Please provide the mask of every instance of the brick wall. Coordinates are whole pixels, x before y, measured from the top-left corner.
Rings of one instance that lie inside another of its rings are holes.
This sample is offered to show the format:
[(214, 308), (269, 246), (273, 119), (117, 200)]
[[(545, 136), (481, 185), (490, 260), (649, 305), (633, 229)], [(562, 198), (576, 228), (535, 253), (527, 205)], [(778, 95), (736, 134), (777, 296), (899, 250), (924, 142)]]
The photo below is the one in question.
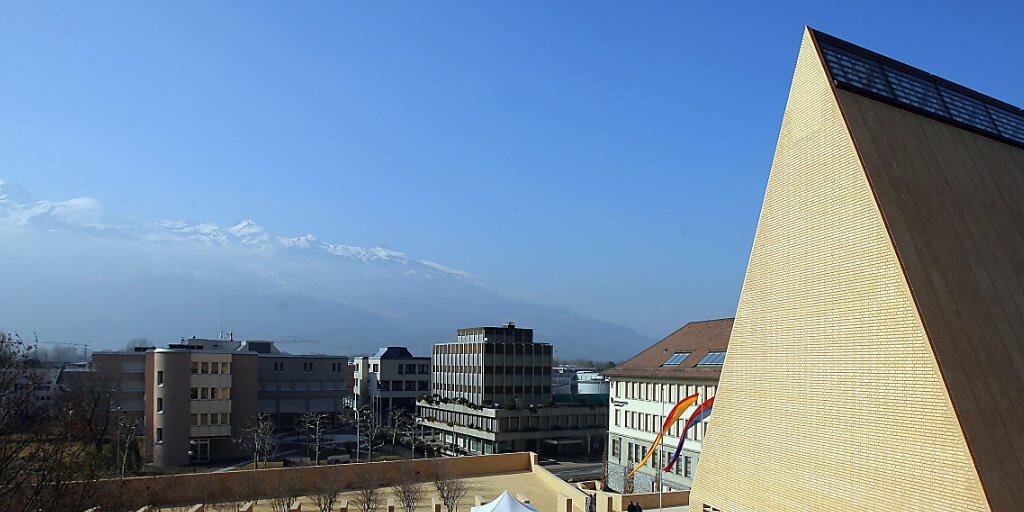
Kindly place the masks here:
[(698, 510), (706, 503), (723, 512), (833, 510), (988, 510), (986, 501), (919, 316), (878, 207), (809, 33), (805, 33), (774, 159), (713, 414), (691, 496), (691, 509)]

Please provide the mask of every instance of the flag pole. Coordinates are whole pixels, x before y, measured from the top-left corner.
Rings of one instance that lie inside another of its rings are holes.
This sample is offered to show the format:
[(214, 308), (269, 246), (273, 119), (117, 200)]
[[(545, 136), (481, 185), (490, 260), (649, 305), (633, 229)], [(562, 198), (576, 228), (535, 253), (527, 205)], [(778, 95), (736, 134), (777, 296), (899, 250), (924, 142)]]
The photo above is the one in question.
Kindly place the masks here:
[[(656, 468), (658, 478), (659, 492), (659, 512), (662, 512), (663, 506), (663, 469), (662, 467), (664, 463), (664, 435), (660, 441), (660, 445), (658, 449), (659, 454), (658, 459), (659, 463)], [(660, 397), (662, 417), (662, 425), (667, 421), (665, 410), (665, 384), (661, 383)]]

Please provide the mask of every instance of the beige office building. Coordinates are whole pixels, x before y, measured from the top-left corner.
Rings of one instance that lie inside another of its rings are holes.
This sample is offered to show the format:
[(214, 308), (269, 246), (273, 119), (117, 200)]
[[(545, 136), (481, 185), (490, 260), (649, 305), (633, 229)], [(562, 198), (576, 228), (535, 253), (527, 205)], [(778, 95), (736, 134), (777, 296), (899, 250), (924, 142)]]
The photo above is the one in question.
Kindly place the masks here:
[(710, 423), (690, 500), (690, 510), (726, 512), (836, 510), (953, 511), (1024, 510), (1024, 111), (961, 86), (810, 29), (804, 35)]

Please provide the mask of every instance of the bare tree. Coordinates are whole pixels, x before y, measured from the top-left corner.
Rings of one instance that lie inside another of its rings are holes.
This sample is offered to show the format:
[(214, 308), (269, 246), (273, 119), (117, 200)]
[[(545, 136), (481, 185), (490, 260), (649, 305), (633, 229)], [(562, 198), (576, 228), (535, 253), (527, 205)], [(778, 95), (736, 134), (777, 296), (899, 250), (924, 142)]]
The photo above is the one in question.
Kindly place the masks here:
[(132, 351), (136, 348), (149, 347), (151, 346), (149, 340), (146, 338), (132, 338), (126, 342), (125, 348), (129, 351)]
[(47, 380), (41, 368), (28, 357), (31, 351), (18, 336), (0, 332), (0, 510), (15, 512), (73, 509), (95, 500), (95, 489), (92, 484), (97, 477), (89, 448), (72, 437), (71, 416), (63, 401), (54, 402), (40, 398), (37, 391)]
[(259, 413), (249, 419), (248, 424), (243, 428), (239, 437), (234, 440), (245, 449), (253, 454), (254, 469), (258, 469), (261, 458), (265, 464), (271, 456), (276, 452), (277, 440), (274, 435), (275, 426), (273, 418), (268, 413)]
[(343, 489), (341, 481), (336, 475), (322, 474), (315, 479), (314, 490), (311, 497), (320, 512), (331, 512), (336, 504)]
[(120, 478), (124, 478), (129, 461), (130, 456), (138, 454), (137, 450), (132, 448), (137, 448), (136, 440), (139, 432), (139, 427), (142, 422), (142, 417), (123, 414), (119, 418), (116, 426), (118, 453), (118, 461)]
[(362, 436), (366, 438), (368, 449), (368, 462), (373, 462), (372, 455), (374, 443), (378, 440), (385, 431), (386, 427), (380, 417), (380, 415), (369, 406), (365, 405), (357, 411), (357, 436)]
[(86, 443), (92, 448), (93, 452), (90, 462), (99, 470), (117, 466), (116, 456), (104, 455), (104, 446), (110, 441), (115, 429), (116, 413), (115, 395), (119, 392), (120, 380), (113, 369), (97, 365), (87, 372), (76, 372), (73, 378), (68, 378), (68, 390), (63, 401), (69, 416), (69, 425), (72, 435)]
[(399, 482), (394, 488), (394, 493), (405, 512), (413, 512), (426, 497), (427, 493), (426, 487), (416, 479), (416, 475), (405, 473), (400, 478)]
[(466, 481), (457, 477), (452, 471), (447, 462), (443, 459), (437, 459), (433, 465), (433, 485), (438, 496), (448, 511), (449, 512), (455, 512), (459, 502), (469, 493), (470, 489)]
[(276, 497), (269, 500), (273, 512), (289, 512), (293, 504), (298, 501), (297, 497), (291, 496), (286, 496), (284, 497)]
[(307, 457), (311, 448), (313, 452), (314, 465), (319, 466), (320, 455), (324, 441), (324, 436), (325, 430), (329, 427), (331, 419), (331, 415), (326, 413), (309, 412), (301, 415), (296, 421), (296, 426), (299, 431), (304, 433), (306, 438)]
[(415, 418), (411, 412), (405, 409), (400, 408), (396, 408), (391, 411), (391, 420), (390, 431), (391, 437), (392, 453), (396, 453), (396, 446), (400, 436), (410, 436), (411, 433), (415, 426)]
[(363, 471), (357, 478), (355, 483), (358, 488), (355, 497), (351, 500), (357, 508), (363, 512), (374, 512), (379, 508), (383, 501), (384, 495), (380, 486), (379, 475), (374, 471)]

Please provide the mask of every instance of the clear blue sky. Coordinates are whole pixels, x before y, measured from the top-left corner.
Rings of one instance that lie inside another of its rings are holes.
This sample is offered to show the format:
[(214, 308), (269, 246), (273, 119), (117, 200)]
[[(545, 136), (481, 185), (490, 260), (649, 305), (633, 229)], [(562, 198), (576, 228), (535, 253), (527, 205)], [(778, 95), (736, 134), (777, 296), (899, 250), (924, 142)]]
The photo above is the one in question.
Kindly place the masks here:
[(208, 220), (229, 225), (248, 217), (282, 235), (312, 233), (332, 242), (365, 245), (383, 244), (475, 274), (509, 297), (563, 306), (629, 325), (650, 336), (662, 335), (688, 320), (732, 315), (738, 295), (803, 26), (810, 25), (1019, 105), (1024, 104), (1024, 9), (1019, 2), (849, 2), (582, 2), (237, 2), (170, 3), (157, 7), (125, 2), (5, 4), (0, 15), (0, 178), (17, 181), (39, 197), (58, 199), (89, 195), (143, 218)]

